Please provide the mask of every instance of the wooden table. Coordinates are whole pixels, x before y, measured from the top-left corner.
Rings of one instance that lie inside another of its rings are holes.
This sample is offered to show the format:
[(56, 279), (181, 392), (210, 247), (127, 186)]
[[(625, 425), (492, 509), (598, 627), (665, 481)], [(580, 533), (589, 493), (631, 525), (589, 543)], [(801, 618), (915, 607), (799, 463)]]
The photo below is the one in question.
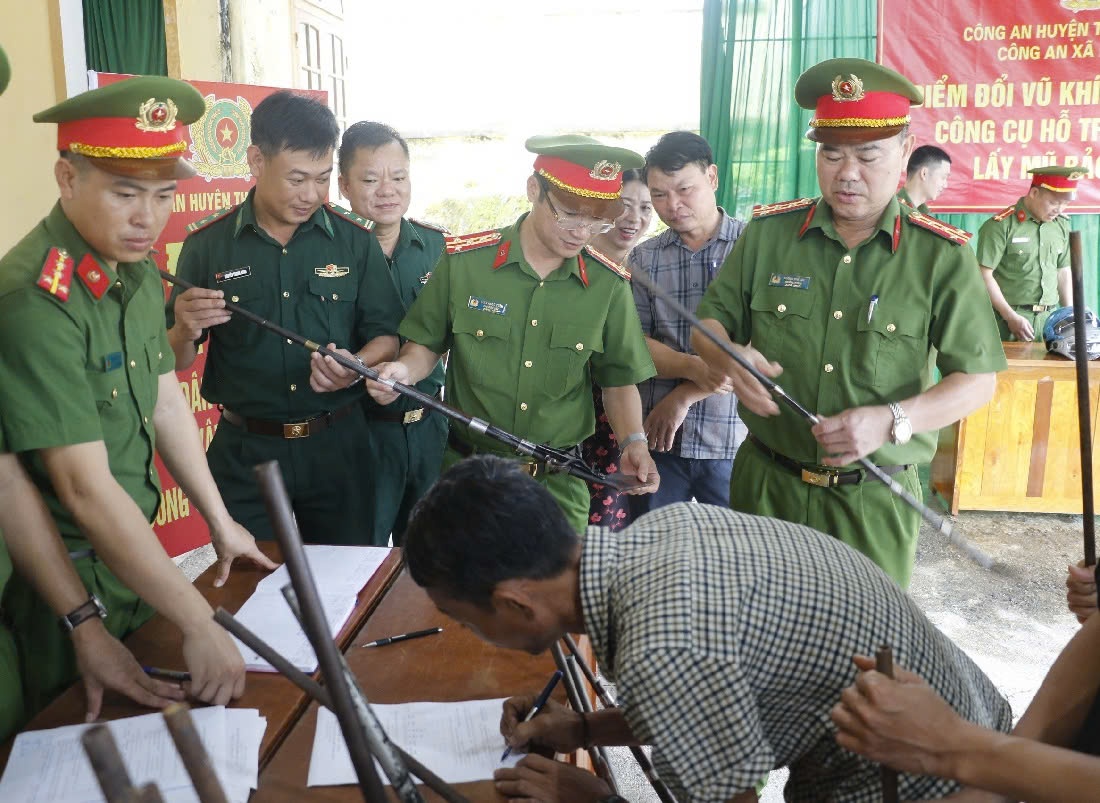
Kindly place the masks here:
[[(1081, 464), (1074, 362), (1063, 357), (1048, 355), (1044, 343), (1003, 343), (1009, 369), (997, 374), (996, 392), (990, 403), (961, 421), (940, 431), (938, 449), (931, 465), (932, 488), (947, 501), (952, 515), (963, 509), (1055, 513), (1081, 513), (1082, 498)], [(1100, 399), (1100, 362), (1089, 364), (1090, 419), (1094, 454), (1098, 448), (1097, 410)], [(1100, 499), (1100, 484), (1094, 468), (1094, 493)]]
[[(536, 694), (545, 684), (554, 667), (549, 654), (534, 655), (493, 647), (440, 613), (405, 572), (396, 581), (347, 652), (347, 659), (370, 703), (395, 703), (415, 701), (456, 701)], [(358, 786), (311, 787), (305, 786), (316, 724), (317, 704), (312, 704), (303, 719), (295, 726), (260, 777), (259, 789), (250, 800), (254, 803), (314, 801), (362, 801)], [(441, 625), (444, 633), (378, 648), (361, 649), (356, 646), (385, 636)], [(456, 789), (473, 801), (503, 801), (490, 780), (456, 785)], [(426, 800), (441, 799), (421, 785)], [(565, 704), (564, 692), (560, 684), (555, 695)]]
[[(295, 723), (301, 718), (309, 701), (306, 695), (279, 674), (249, 672), (247, 678), (246, 692), (233, 705), (240, 708), (256, 708), (267, 721), (267, 728), (260, 747), (260, 767), (265, 766)], [(170, 668), (184, 668), (179, 630), (161, 615), (157, 615), (124, 641), (141, 664)], [(399, 573), (402, 565), (400, 550), (394, 549), (360, 592), (356, 606), (335, 640), (343, 649), (350, 643)], [(213, 608), (222, 607), (235, 614), (252, 593), (258, 582), (269, 573), (246, 565), (234, 566), (226, 585), (218, 589), (213, 586), (217, 566), (211, 566), (194, 583)], [(86, 712), (82, 684), (78, 682), (28, 723), (25, 730), (37, 730), (82, 723)], [(101, 717), (105, 719), (116, 719), (150, 713), (149, 709), (109, 691), (105, 696)], [(277, 543), (261, 542), (261, 549), (275, 561), (282, 560)], [(11, 740), (0, 748), (0, 770), (6, 764), (11, 748)]]

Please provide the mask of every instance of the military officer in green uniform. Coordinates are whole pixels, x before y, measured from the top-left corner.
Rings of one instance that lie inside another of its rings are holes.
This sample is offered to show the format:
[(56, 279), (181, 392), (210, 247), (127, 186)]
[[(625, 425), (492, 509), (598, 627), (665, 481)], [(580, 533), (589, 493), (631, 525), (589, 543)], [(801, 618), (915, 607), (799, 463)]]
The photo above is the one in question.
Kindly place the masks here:
[(906, 167), (906, 181), (897, 193), (900, 202), (925, 214), (930, 214), (929, 201), (933, 201), (946, 189), (951, 169), (951, 158), (945, 151), (935, 145), (924, 145), (914, 149)]
[[(192, 174), (181, 132), (204, 112), (202, 97), (188, 84), (171, 79), (139, 77), (81, 94), (34, 116), (35, 121), (57, 123), (59, 158), (53, 169), (61, 198), (50, 214), (0, 260), (0, 411), (6, 448), (19, 455), (55, 522), (66, 548), (38, 556), (8, 582), (2, 606), (17, 636), (25, 693), (25, 714), (29, 717), (74, 680), (78, 667), (69, 634), (97, 615), (112, 635), (121, 637), (147, 620), (154, 608), (179, 626), (194, 697), (224, 704), (244, 692), (244, 663), (232, 639), (212, 621), (212, 609), (166, 555), (150, 526), (162, 497), (153, 455), (156, 451), (208, 523), (220, 560), (219, 585), (237, 556), (273, 569), (248, 532), (230, 518), (207, 467), (194, 419), (179, 390), (163, 315), (163, 286), (148, 254), (172, 210), (177, 180)], [(83, 585), (83, 601), (58, 620), (50, 603), (65, 598), (74, 568)]]
[(1072, 306), (1069, 248), (1070, 220), (1062, 213), (1074, 197), (1077, 181), (1085, 175), (1079, 168), (1049, 166), (1030, 170), (1032, 183), (1026, 195), (985, 222), (980, 229), (977, 250), (983, 278), (997, 316), (1002, 341), (1042, 341), (1044, 325), (1051, 312), (1059, 306)]
[[(607, 146), (586, 136), (529, 138), (526, 148), (537, 156), (526, 190), (533, 209), (504, 229), (448, 238), (444, 254), (403, 322), (399, 333), (406, 339), (399, 361), (379, 366), (381, 375), (405, 383), (420, 381), (434, 370), (442, 353), (450, 350), (446, 390), (447, 401), (471, 415), (482, 418), (527, 440), (573, 450), (594, 431), (595, 417), (591, 394), (593, 380), (603, 388), (607, 415), (622, 449), (622, 474), (643, 483), (635, 492), (655, 491), (659, 478), (648, 451), (637, 384), (655, 374), (623, 270), (585, 245), (593, 234), (608, 230), (621, 210), (621, 169), (641, 166), (643, 158), (628, 150)], [(553, 494), (578, 532), (586, 528), (590, 498), (585, 481), (531, 463), (530, 470)], [(508, 454), (500, 443), (463, 428), (452, 427), (444, 467), (477, 450)], [(371, 395), (386, 405), (396, 396), (384, 386), (370, 383)]]
[(183, 245), (177, 274), (199, 287), (181, 293), (177, 288), (169, 303), (169, 336), (179, 365), (191, 366), (201, 342), (209, 341), (202, 386), (203, 397), (224, 407), (208, 456), (212, 472), (231, 512), (261, 540), (275, 536), (252, 471), (256, 463), (278, 460), (303, 537), (309, 543), (370, 544), (371, 499), (362, 479), (373, 468), (365, 462), (367, 439), (360, 376), (327, 357), (323, 358), (225, 311), (225, 299), (368, 365), (394, 358), (402, 307), (379, 246), (365, 219), (326, 202), (339, 130), (331, 110), (312, 98), (282, 90), (267, 97), (253, 110), (248, 161), (257, 183), (242, 204), (195, 225)]
[[(731, 376), (750, 434), (736, 458), (731, 481), (731, 508), (808, 525), (833, 535), (868, 555), (904, 587), (910, 581), (920, 516), (852, 462), (867, 456), (917, 497), (921, 495), (915, 464), (929, 462), (936, 448), (936, 431), (988, 402), (994, 390), (994, 373), (1006, 366), (992, 314), (964, 232), (898, 203), (895, 182), (911, 149), (909, 106), (921, 103), (921, 92), (900, 74), (862, 59), (835, 59), (814, 66), (800, 77), (794, 89), (799, 106), (815, 110), (807, 136), (817, 142), (816, 161), (821, 197), (759, 207), (697, 310), (706, 325), (767, 376), (779, 377), (786, 392), (823, 418), (813, 429), (787, 408), (781, 409), (763, 386), (697, 332), (692, 344), (703, 359)], [(943, 381), (931, 384), (929, 351), (935, 347)]]
[[(443, 250), (445, 229), (405, 217), (411, 201), (411, 180), (408, 144), (394, 128), (377, 122), (364, 121), (353, 124), (343, 134), (339, 154), (339, 188), (355, 213), (372, 222), (372, 230), (388, 260), (390, 273), (403, 304), (403, 314), (419, 296)], [(373, 544), (386, 546), (392, 532), (393, 542), (399, 545), (412, 507), (438, 477), (448, 430), (447, 419), (405, 396), (384, 407), (367, 395), (364, 400), (369, 438), (367, 462), (372, 468), (362, 480), (372, 488)], [(444, 363), (440, 359), (429, 375), (415, 386), (430, 396), (438, 395), (444, 383)]]

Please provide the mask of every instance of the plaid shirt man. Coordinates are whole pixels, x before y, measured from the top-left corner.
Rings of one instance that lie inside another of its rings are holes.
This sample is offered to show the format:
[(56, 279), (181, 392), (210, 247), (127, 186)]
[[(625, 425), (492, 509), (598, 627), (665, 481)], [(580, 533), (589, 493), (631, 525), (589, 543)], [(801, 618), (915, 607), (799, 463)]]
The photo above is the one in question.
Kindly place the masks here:
[[(580, 595), (585, 627), (602, 668), (617, 684), (621, 709), (636, 738), (653, 745), (656, 769), (682, 801), (725, 801), (751, 788), (771, 769), (790, 766), (786, 800), (881, 801), (878, 766), (837, 746), (828, 712), (854, 678), (853, 653), (872, 654), (881, 643), (891, 645), (896, 661), (919, 674), (966, 719), (1005, 732), (1012, 726), (1009, 705), (979, 668), (922, 614), (913, 601), (869, 559), (834, 539), (805, 527), (708, 505), (676, 504), (659, 509), (617, 534), (591, 527), (585, 537), (580, 573)], [(958, 783), (938, 778), (901, 774), (898, 787), (902, 799), (938, 798), (958, 790)]]
[[(746, 225), (720, 209), (722, 220), (717, 232), (700, 250), (693, 252), (686, 246), (677, 232), (671, 229), (635, 247), (627, 259), (631, 272), (644, 271), (655, 284), (665, 290), (689, 310), (695, 310)], [(673, 445), (672, 454), (691, 459), (732, 459), (738, 447), (746, 437), (747, 431), (736, 410), (737, 399), (733, 394), (713, 395), (691, 406)], [(634, 299), (645, 335), (679, 352), (693, 354), (690, 346), (691, 328), (689, 323), (662, 301), (635, 282), (633, 286)], [(653, 378), (639, 385), (645, 416), (682, 380)]]

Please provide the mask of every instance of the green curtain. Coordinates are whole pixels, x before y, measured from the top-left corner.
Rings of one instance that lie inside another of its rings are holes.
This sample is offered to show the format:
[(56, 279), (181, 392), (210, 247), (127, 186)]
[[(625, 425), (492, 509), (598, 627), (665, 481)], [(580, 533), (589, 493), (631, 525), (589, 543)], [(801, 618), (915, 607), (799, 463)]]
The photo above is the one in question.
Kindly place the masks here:
[[(793, 83), (806, 68), (825, 59), (844, 56), (875, 59), (877, 11), (876, 0), (704, 0), (700, 132), (711, 145), (719, 168), (719, 203), (732, 215), (747, 221), (755, 204), (819, 195), (815, 172), (813, 143), (803, 137), (811, 114), (798, 108), (793, 99)], [(1085, 296), (1092, 309), (1098, 309), (1097, 255), (1100, 251), (1100, 215), (1074, 215), (1073, 228), (1082, 232)], [(987, 214), (941, 215), (945, 221), (976, 234)], [(1009, 206), (1027, 189), (1025, 181), (1009, 189), (1004, 205)]]
[(162, 0), (83, 0), (84, 32), (87, 68), (96, 71), (148, 75), (168, 75), (166, 52), (165, 27)]

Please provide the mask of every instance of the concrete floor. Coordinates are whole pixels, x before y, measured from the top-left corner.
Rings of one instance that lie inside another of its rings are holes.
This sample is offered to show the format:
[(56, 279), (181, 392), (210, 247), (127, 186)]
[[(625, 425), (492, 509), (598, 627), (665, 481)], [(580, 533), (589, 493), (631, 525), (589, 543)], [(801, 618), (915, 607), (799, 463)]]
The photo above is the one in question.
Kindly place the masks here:
[[(1011, 703), (1017, 717), (1024, 711), (1056, 656), (1077, 628), (1076, 620), (1066, 611), (1064, 581), (1067, 566), (1081, 559), (1081, 516), (963, 512), (958, 518), (955, 529), (998, 561), (994, 571), (983, 570), (949, 545), (946, 539), (926, 525), (922, 530), (911, 594), (936, 625), (959, 644), (995, 682)], [(612, 749), (612, 760), (622, 795), (633, 803), (656, 800), (627, 749)], [(215, 560), (212, 547), (205, 547), (176, 559), (185, 573), (193, 579)], [(781, 802), (785, 771), (776, 771), (761, 799), (767, 803)]]

